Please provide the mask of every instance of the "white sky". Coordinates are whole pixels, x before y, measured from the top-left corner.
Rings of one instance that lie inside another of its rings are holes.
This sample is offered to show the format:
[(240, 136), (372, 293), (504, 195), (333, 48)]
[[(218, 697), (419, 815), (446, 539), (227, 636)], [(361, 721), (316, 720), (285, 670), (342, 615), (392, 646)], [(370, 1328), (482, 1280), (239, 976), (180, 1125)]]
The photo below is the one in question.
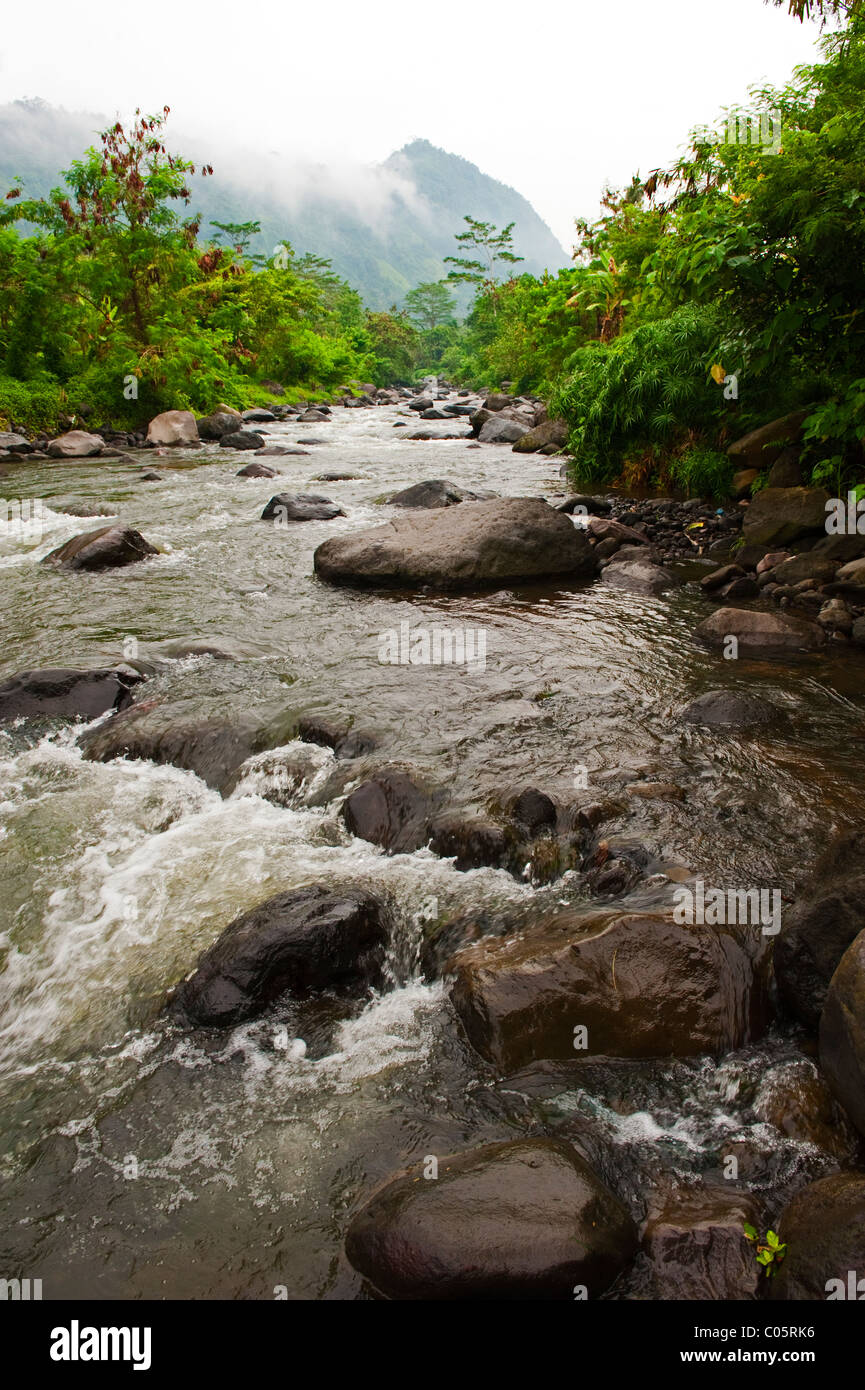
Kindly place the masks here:
[(208, 137), (209, 161), (218, 168), (222, 148), (253, 145), (297, 159), (376, 162), (415, 137), (424, 137), (523, 192), (570, 250), (574, 215), (596, 216), (601, 187), (670, 161), (696, 123), (713, 123), (720, 108), (744, 99), (749, 85), (767, 80), (783, 84), (796, 64), (814, 60), (818, 30), (756, 0), (490, 0), (444, 0), (412, 5), (403, 0), (301, 0), (196, 0), (39, 0), (28, 5), (6, 3), (0, 33), (0, 101), (37, 96), (68, 109), (127, 114), (138, 104), (148, 111), (171, 105), (173, 131)]

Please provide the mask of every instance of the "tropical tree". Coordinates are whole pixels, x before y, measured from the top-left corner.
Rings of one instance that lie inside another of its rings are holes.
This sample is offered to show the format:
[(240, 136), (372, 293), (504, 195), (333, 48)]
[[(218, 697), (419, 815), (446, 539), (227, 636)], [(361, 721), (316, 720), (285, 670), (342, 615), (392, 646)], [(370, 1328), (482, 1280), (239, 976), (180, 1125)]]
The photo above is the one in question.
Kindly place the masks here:
[(453, 319), (456, 303), (445, 282), (423, 282), (404, 296), (404, 309), (411, 321), (423, 331), (431, 331)]
[(451, 256), (444, 257), (445, 262), (458, 267), (448, 273), (448, 281), (473, 284), (479, 292), (495, 293), (499, 282), (498, 265), (512, 265), (525, 258), (514, 254), (512, 232), (515, 224), (511, 222), (500, 231), (493, 224), (476, 220), (467, 215), (463, 218), (467, 225), (468, 231), (455, 234), (455, 240), (467, 250), (476, 252), (475, 258)]

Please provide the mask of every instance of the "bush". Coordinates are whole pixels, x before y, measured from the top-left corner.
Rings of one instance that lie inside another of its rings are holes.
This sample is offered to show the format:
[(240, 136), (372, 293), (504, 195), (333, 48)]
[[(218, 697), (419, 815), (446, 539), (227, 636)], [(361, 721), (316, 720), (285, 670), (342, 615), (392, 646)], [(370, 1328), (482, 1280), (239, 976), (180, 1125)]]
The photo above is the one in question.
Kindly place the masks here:
[(26, 431), (56, 433), (59, 428), (59, 417), (67, 410), (64, 393), (57, 382), (48, 379), (27, 381), (19, 381), (5, 375), (0, 375), (0, 428), (9, 429), (13, 424)]

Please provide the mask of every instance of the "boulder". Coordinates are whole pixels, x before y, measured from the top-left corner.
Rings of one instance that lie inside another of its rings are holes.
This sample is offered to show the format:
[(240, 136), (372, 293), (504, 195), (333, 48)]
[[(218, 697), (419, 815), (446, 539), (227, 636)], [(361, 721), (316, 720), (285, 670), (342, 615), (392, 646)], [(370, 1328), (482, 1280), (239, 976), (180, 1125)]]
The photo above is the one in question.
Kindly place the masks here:
[(50, 456), (57, 458), (69, 458), (92, 457), (101, 454), (105, 446), (101, 436), (80, 430), (72, 430), (49, 441), (45, 449)]
[(13, 432), (5, 431), (0, 431), (0, 450), (5, 454), (21, 455), (33, 453), (36, 447), (23, 436)]
[(510, 804), (509, 811), (511, 818), (517, 822), (530, 837), (544, 829), (555, 826), (557, 819), (557, 808), (555, 802), (546, 794), (535, 788), (531, 787), (525, 789), (516, 796)]
[(799, 438), (804, 421), (810, 412), (802, 409), (767, 423), (731, 444), (727, 450), (728, 456), (743, 468), (753, 468), (760, 471), (771, 465), (784, 449)]
[(273, 496), (267, 503), (261, 515), (261, 519), (275, 520), (277, 525), (293, 522), (316, 520), (329, 520), (346, 514), (342, 508), (331, 500), (321, 494), (297, 494), (284, 493)]
[(440, 800), (438, 794), (419, 787), (407, 774), (397, 770), (384, 769), (356, 788), (344, 801), (341, 814), (349, 832), (366, 841), (379, 845), (392, 853), (411, 852), (424, 846), (429, 838), (429, 822)]
[(513, 452), (524, 453), (536, 452), (549, 445), (553, 445), (557, 449), (564, 448), (568, 441), (569, 435), (569, 428), (564, 420), (547, 420), (530, 429), (513, 444)]
[(736, 636), (740, 652), (779, 653), (813, 649), (821, 644), (824, 639), (820, 629), (814, 624), (798, 619), (758, 610), (744, 610), (733, 608), (719, 608), (694, 631), (696, 639), (709, 646), (722, 647), (729, 636)]
[(731, 495), (735, 500), (750, 497), (752, 486), (759, 475), (759, 469), (755, 468), (739, 469), (732, 477), (731, 486)]
[(510, 498), (483, 502), (471, 502), (432, 511), (412, 511), (375, 529), (332, 538), (315, 551), (314, 566), (319, 577), (332, 583), (365, 586), (429, 586), (436, 590), (466, 590), (507, 581), (535, 579), (556, 574), (585, 580), (596, 574), (597, 562), (584, 532), (540, 499)]
[(658, 595), (681, 583), (681, 579), (671, 571), (661, 566), (645, 562), (624, 561), (611, 563), (602, 571), (601, 582), (606, 586), (649, 595)]
[(498, 412), (512, 405), (514, 400), (512, 396), (502, 393), (491, 393), (485, 399), (483, 403), (483, 408), (493, 413)]
[(865, 1135), (865, 931), (861, 931), (846, 950), (829, 982), (819, 1026), (820, 1062), (831, 1089), (860, 1133)]
[(210, 786), (223, 793), (230, 786), (235, 773), (248, 758), (285, 739), (270, 735), (266, 720), (248, 712), (229, 718), (220, 710), (202, 711), (195, 700), (164, 701), (147, 700), (115, 715), (97, 728), (83, 734), (79, 741), (86, 761), (105, 762), (118, 758), (149, 760), (160, 765), (168, 764), (193, 772)]
[(236, 476), (240, 477), (261, 478), (272, 478), (277, 476), (277, 471), (261, 463), (251, 462), (237, 472)]
[(771, 703), (749, 694), (726, 689), (710, 690), (695, 698), (679, 715), (680, 720), (685, 723), (713, 727), (745, 728), (763, 726), (779, 714), (777, 708)]
[(786, 488), (803, 486), (805, 482), (805, 472), (801, 460), (801, 453), (800, 448), (784, 448), (777, 456), (771, 467), (768, 478), (768, 487), (773, 488)]
[[(771, 1299), (821, 1301), (855, 1298), (859, 1302), (865, 1294), (865, 1174), (842, 1171), (820, 1179), (801, 1189), (783, 1212), (778, 1225), (778, 1235), (788, 1248), (777, 1274), (768, 1284)], [(850, 1288), (851, 1271), (853, 1275), (853, 1292)]]
[(0, 721), (19, 719), (80, 719), (89, 721), (111, 710), (123, 710), (132, 703), (132, 690), (143, 678), (133, 672), (106, 668), (85, 670), (58, 668), (45, 668), (20, 672), (0, 684)]
[(482, 816), (470, 816), (448, 815), (435, 820), (431, 823), (429, 844), (433, 852), (442, 858), (453, 859), (456, 871), (464, 872), (481, 867), (511, 868), (515, 837), (498, 824)]
[(220, 447), (238, 450), (259, 450), (264, 447), (265, 441), (262, 435), (253, 431), (240, 429), (223, 435), (219, 440)]
[[(577, 495), (567, 497), (565, 502), (560, 505), (558, 509), (568, 514), (573, 514), (603, 516), (609, 514), (612, 509), (612, 504), (605, 499), (587, 495)], [(640, 537), (641, 542), (645, 544), (645, 537)]]
[(245, 422), (262, 423), (275, 421), (278, 417), (271, 411), (264, 408), (253, 408), (242, 412), (242, 418)]
[(761, 554), (770, 549), (782, 547), (802, 536), (825, 532), (826, 514), (825, 505), (830, 495), (823, 489), (795, 488), (767, 488), (760, 491), (748, 506), (743, 523), (743, 534), (746, 550), (761, 549)]
[(119, 525), (114, 525), (79, 534), (45, 556), (41, 563), (62, 569), (96, 571), (114, 567), (122, 567), (141, 561), (159, 553), (136, 529)]
[(514, 443), (528, 432), (528, 426), (515, 420), (494, 418), (488, 420), (481, 428), (478, 437), (479, 441), (500, 444)]
[(811, 1030), (817, 1029), (831, 980), (845, 953), (865, 927), (865, 832), (851, 831), (837, 836), (821, 856), (797, 894), (793, 907), (788, 911), (774, 947), (774, 967), (780, 1001), (788, 1012)]
[(433, 509), (450, 506), (467, 501), (488, 500), (494, 495), (485, 491), (475, 492), (467, 490), (448, 480), (431, 480), (418, 483), (396, 493), (388, 498), (388, 504), (401, 507)]
[(629, 526), (610, 518), (591, 514), (586, 526), (587, 533), (597, 542), (615, 540), (619, 545), (630, 544), (648, 545), (649, 541), (644, 535)]
[(736, 578), (744, 576), (744, 570), (734, 562), (725, 565), (700, 579), (700, 586), (703, 591), (708, 593), (724, 588)]
[(287, 991), (298, 997), (323, 990), (357, 994), (383, 983), (382, 967), (389, 935), (383, 905), (365, 890), (311, 886), (280, 893), (235, 919), (200, 958), (193, 974), (178, 986), (170, 1006), (175, 1017), (194, 1026), (231, 1027), (262, 1013), (273, 1000)]
[(421, 412), (430, 409), (434, 407), (434, 402), (432, 398), (428, 396), (421, 396), (414, 399), (409, 402), (409, 407), (412, 411)]
[(812, 551), (792, 556), (778, 563), (771, 571), (772, 582), (784, 585), (794, 585), (813, 578), (818, 585), (830, 582), (835, 576), (838, 566), (837, 561)]
[(642, 1248), (650, 1264), (653, 1283), (651, 1297), (661, 1300), (749, 1300), (757, 1297), (762, 1273), (744, 1233), (745, 1222), (756, 1226), (760, 1219), (754, 1198), (734, 1189), (717, 1187), (701, 1188), (671, 1195), (660, 1210), (651, 1214), (644, 1229)]
[(637, 1246), (636, 1228), (624, 1205), (571, 1146), (553, 1139), (519, 1139), (440, 1157), (437, 1177), (427, 1178), (422, 1164), (394, 1178), (374, 1194), (351, 1221), (344, 1246), (350, 1263), (385, 1297), (402, 1300), (573, 1299), (576, 1287), (582, 1286), (590, 1299), (599, 1297), (634, 1256)]
[(204, 441), (219, 441), (225, 436), (238, 432), (239, 416), (235, 413), (231, 414), (221, 411), (198, 419), (196, 423), (199, 438)]
[(154, 446), (183, 446), (198, 445), (200, 437), (194, 416), (190, 411), (174, 410), (160, 413), (149, 422), (147, 433), (147, 443)]
[(565, 912), (553, 915), (508, 941), (484, 940), (455, 957), (452, 1002), (472, 1045), (505, 1074), (537, 1060), (574, 1058), (577, 1027), (587, 1030), (581, 1056), (659, 1057), (719, 1054), (758, 1038), (766, 1019), (765, 988), (734, 928), (678, 925), (661, 915), (587, 916)]

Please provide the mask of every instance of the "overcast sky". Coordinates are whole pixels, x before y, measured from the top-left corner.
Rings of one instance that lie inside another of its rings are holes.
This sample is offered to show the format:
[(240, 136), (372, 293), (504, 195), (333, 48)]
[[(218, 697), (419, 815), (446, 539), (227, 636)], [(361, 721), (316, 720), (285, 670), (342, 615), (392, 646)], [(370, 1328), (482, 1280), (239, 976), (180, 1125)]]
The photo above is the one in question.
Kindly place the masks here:
[(43, 0), (25, 5), (6, 2), (0, 36), (0, 101), (37, 96), (68, 109), (127, 114), (138, 104), (148, 111), (171, 105), (173, 129), (209, 139), (210, 161), (218, 167), (221, 149), (240, 144), (300, 159), (378, 161), (413, 138), (422, 137), (469, 160), (526, 195), (569, 251), (575, 215), (596, 216), (601, 186), (672, 160), (693, 125), (713, 121), (720, 108), (744, 99), (750, 84), (785, 81), (796, 64), (814, 60), (818, 30), (756, 0), (491, 0), (449, 0), (411, 5), (402, 0), (335, 0), (323, 3), (260, 0), (139, 0)]

